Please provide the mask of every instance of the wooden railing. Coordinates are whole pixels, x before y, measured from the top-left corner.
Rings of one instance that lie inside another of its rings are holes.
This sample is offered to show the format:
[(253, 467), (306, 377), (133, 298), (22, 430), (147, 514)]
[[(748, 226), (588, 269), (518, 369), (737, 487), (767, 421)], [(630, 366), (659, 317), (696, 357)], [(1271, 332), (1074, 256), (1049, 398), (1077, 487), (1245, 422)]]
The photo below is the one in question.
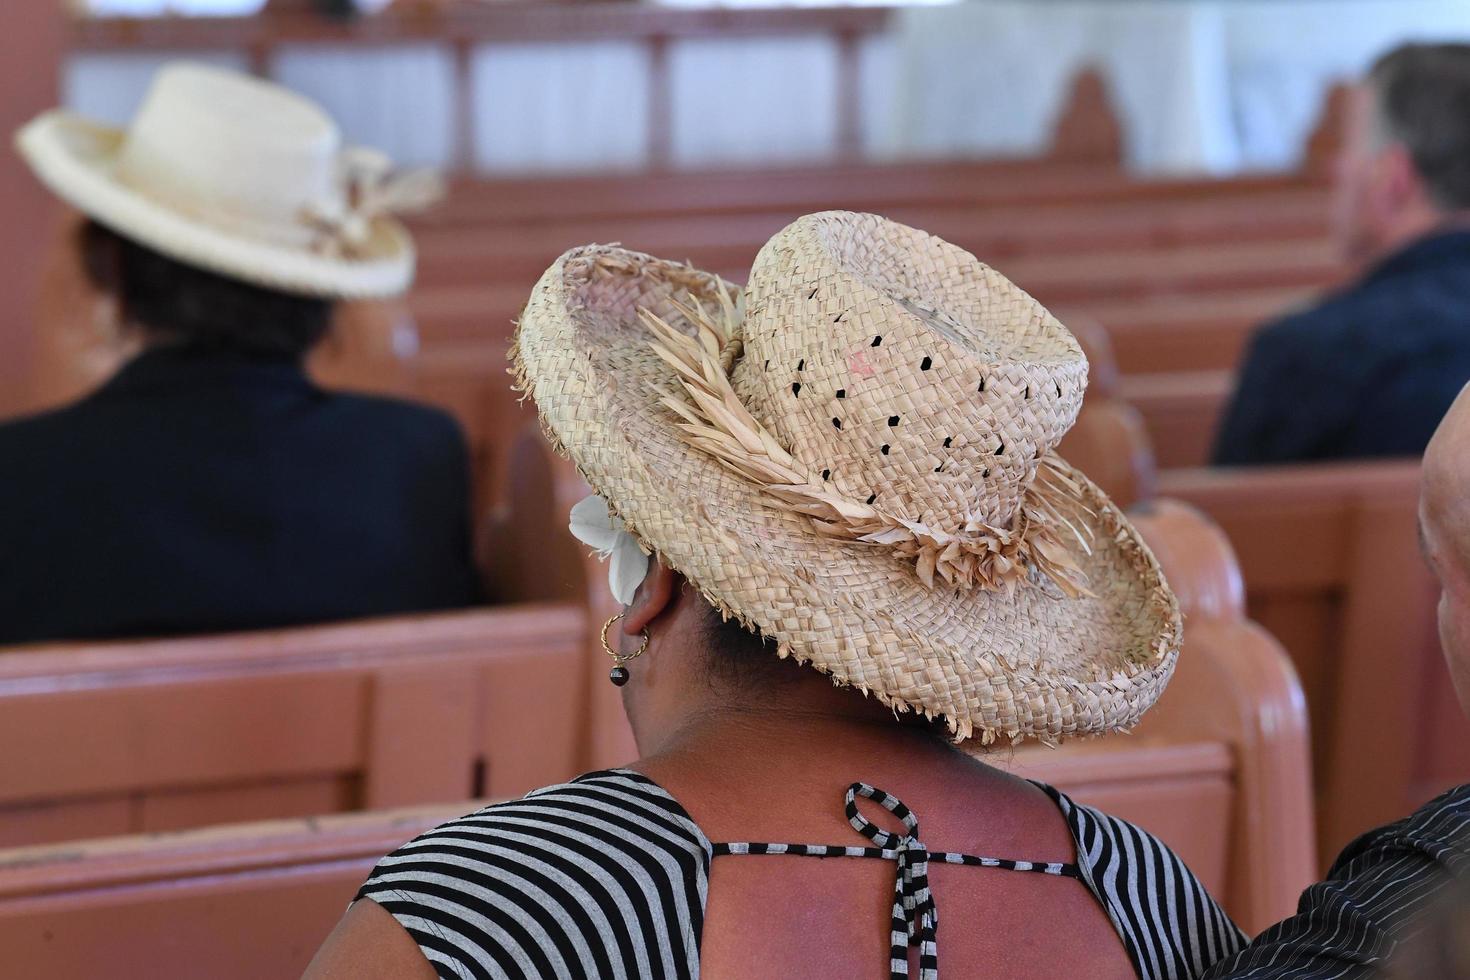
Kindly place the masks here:
[(836, 152), (840, 155), (859, 152), (861, 137), (860, 43), (888, 29), (891, 7), (860, 7), (721, 9), (672, 8), (634, 2), (566, 3), (482, 3), (462, 2), (398, 4), (375, 16), (342, 22), (297, 9), (272, 9), (253, 17), (77, 18), (72, 29), (72, 49), (77, 52), (224, 51), (240, 53), (256, 74), (269, 78), (277, 49), (287, 45), (346, 44), (367, 47), (429, 42), (444, 46), (455, 62), (454, 161), (465, 169), (471, 160), (475, 114), (471, 75), (476, 47), (488, 43), (606, 40), (637, 41), (643, 46), (649, 70), (646, 140), (650, 166), (666, 166), (672, 155), (672, 107), (668, 52), (671, 40), (694, 38), (828, 36), (837, 50), (836, 105)]

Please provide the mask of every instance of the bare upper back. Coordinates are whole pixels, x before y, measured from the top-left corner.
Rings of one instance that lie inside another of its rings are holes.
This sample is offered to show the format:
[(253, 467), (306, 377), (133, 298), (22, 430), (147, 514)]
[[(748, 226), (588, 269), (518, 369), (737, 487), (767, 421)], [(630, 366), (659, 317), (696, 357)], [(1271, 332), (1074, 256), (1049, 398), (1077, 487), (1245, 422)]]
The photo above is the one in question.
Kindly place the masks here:
[[(846, 761), (795, 757), (692, 765), (680, 759), (653, 760), (638, 767), (670, 792), (712, 841), (861, 845), (868, 843), (850, 825), (843, 806), (844, 793), (854, 780), (875, 785), (905, 803), (918, 819), (918, 838), (928, 850), (1045, 864), (1076, 865), (1076, 847), (1067, 821), (1053, 799), (1036, 786), (948, 751), (920, 766), (911, 757), (894, 766), (882, 758)], [(713, 860), (700, 954), (701, 976), (707, 979), (792, 976), (888, 979), (888, 946), (894, 896), (895, 863), (886, 860), (785, 855), (733, 855)], [(932, 862), (928, 869), (939, 918), (940, 967), (945, 975), (1134, 977), (1129, 955), (1108, 915), (1084, 882), (1075, 878)], [(859, 803), (862, 815), (886, 831), (902, 832), (903, 824), (875, 803)], [(918, 976), (918, 950), (910, 951), (911, 975)]]
[[(897, 835), (864, 840), (845, 821), (841, 766), (760, 773), (761, 760), (708, 761), (691, 769), (676, 760), (656, 760), (645, 767), (689, 796), (687, 806), (647, 775), (629, 770), (600, 771), (470, 815), (432, 830), (382, 860), (360, 892), (392, 916), (349, 913), (346, 926), (377, 934), (394, 921), (442, 977), (883, 977), (887, 971), (896, 873), (907, 866), (916, 925), (923, 925), (922, 844), (933, 849), (933, 893), (941, 924), (935, 936), (943, 975), (1193, 977), (1244, 940), (1174, 855), (1136, 828), (1076, 805), (1061, 794), (985, 770), (890, 772), (890, 792), (911, 794), (920, 822), (894, 826), (876, 809), (862, 812)], [(734, 846), (760, 837), (791, 844), (874, 845), (867, 857), (776, 856)], [(319, 976), (352, 975), (361, 941), (335, 944), (332, 956), (313, 965)], [(979, 858), (1045, 862), (1057, 868), (951, 866), (938, 852), (962, 848)], [(871, 758), (862, 761), (875, 778), (886, 769)], [(900, 920), (899, 964), (909, 943)]]

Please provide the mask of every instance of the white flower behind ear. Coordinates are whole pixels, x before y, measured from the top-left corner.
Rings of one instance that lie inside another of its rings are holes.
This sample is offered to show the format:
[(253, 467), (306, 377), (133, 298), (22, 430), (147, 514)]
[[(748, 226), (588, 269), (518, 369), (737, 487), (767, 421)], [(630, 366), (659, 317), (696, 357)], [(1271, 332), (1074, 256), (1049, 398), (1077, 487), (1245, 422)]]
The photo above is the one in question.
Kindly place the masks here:
[(636, 590), (647, 573), (649, 559), (618, 517), (612, 515), (605, 500), (596, 494), (577, 503), (571, 510), (569, 527), (575, 537), (595, 550), (603, 560), (611, 559), (609, 567), (609, 586), (614, 598), (624, 606), (632, 604)]

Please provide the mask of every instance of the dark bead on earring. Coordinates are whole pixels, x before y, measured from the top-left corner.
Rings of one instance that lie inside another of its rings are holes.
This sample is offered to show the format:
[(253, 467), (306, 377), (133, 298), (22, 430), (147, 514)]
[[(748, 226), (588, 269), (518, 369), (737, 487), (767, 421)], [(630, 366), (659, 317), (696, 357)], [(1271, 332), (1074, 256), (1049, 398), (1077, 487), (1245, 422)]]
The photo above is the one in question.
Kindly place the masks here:
[(620, 687), (625, 685), (630, 678), (630, 674), (626, 667), (619, 665), (611, 669), (609, 676), (610, 681), (616, 686)]

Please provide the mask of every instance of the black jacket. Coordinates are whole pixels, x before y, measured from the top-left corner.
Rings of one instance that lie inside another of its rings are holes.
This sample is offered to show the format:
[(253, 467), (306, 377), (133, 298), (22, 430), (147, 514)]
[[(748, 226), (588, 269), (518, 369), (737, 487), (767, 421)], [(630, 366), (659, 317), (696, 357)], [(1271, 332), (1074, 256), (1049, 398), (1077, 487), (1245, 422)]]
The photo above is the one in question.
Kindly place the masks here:
[(60, 410), (0, 425), (0, 643), (252, 629), (467, 605), (480, 598), (470, 553), (467, 452), (455, 421), (433, 409), (385, 399), (325, 392), (313, 385), (296, 362), (158, 348), (138, 356), (95, 394)]
[(1470, 380), (1470, 231), (1454, 231), (1426, 237), (1384, 261), (1358, 282), (1307, 311), (1286, 317), (1258, 331), (1243, 363), (1236, 392), (1217, 437), (1212, 460), (1219, 466), (1370, 457), (1418, 456), (1463, 385)]

